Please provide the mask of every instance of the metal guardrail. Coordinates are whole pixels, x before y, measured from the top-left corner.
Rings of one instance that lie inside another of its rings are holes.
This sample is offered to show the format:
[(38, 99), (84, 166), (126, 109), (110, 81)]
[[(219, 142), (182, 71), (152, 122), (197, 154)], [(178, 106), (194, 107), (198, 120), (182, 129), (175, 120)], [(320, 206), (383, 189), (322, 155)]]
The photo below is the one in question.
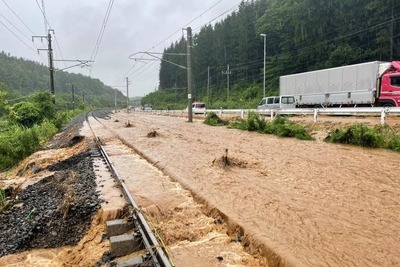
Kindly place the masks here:
[[(271, 119), (278, 115), (313, 115), (314, 121), (315, 123), (318, 119), (318, 115), (345, 116), (381, 116), (381, 124), (385, 124), (385, 120), (386, 116), (391, 115), (400, 116), (400, 107), (354, 107), (352, 108), (304, 108), (282, 109), (265, 109), (261, 110), (253, 109), (208, 109), (207, 112), (213, 112), (222, 117), (224, 114), (233, 115), (237, 115), (243, 118), (250, 112), (254, 112), (271, 117)], [(155, 114), (173, 114), (184, 115), (188, 112), (184, 110), (147, 110), (145, 111), (139, 110), (134, 111), (137, 112)]]

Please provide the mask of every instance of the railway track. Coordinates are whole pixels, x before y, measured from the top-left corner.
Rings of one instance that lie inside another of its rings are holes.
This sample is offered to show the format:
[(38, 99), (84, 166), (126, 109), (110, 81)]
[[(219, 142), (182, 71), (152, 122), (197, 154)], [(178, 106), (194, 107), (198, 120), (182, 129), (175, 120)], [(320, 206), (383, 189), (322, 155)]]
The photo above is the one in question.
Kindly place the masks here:
[(111, 160), (105, 148), (102, 144), (100, 139), (92, 127), (90, 122), (89, 117), (93, 117), (98, 123), (102, 124), (98, 117), (105, 119), (110, 119), (109, 112), (105, 111), (91, 111), (86, 114), (86, 120), (94, 138), (96, 148), (100, 153), (94, 155), (97, 156), (101, 156), (104, 160), (112, 174), (112, 175), (122, 192), (131, 210), (129, 221), (133, 222), (135, 230), (135, 239), (139, 238), (141, 243), (145, 247), (141, 257), (143, 261), (129, 266), (149, 266), (170, 267), (174, 266), (172, 261), (163, 242), (147, 220), (129, 189), (123, 178), (122, 178), (117, 169)]

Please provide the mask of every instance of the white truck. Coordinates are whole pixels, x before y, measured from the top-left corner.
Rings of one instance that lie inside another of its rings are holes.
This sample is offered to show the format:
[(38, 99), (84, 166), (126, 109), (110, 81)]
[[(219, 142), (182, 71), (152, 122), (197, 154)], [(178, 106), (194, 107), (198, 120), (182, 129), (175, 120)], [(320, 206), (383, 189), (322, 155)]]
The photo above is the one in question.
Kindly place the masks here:
[(400, 61), (386, 62), (375, 61), (364, 63), (295, 74), (280, 77), (280, 95), (291, 95), (295, 97), (296, 107), (337, 107), (346, 106), (350, 107), (361, 106), (400, 106)]

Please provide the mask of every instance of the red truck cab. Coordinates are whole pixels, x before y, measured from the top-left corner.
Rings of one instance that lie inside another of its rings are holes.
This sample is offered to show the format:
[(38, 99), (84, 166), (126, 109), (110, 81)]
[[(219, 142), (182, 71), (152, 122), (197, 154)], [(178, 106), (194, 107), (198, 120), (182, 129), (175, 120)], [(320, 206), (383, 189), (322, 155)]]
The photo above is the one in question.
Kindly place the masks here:
[(393, 61), (390, 66), (383, 74), (380, 78), (378, 82), (378, 86), (379, 90), (377, 90), (378, 94), (377, 95), (377, 106), (393, 106), (400, 107), (400, 61)]

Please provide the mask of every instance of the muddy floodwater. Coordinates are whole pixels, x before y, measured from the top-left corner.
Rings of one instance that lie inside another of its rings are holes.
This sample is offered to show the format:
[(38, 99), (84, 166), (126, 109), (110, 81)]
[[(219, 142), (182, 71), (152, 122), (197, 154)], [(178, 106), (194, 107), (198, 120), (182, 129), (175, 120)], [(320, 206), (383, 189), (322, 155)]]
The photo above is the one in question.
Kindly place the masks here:
[[(248, 245), (247, 250), (263, 257), (270, 266), (372, 266), (400, 266), (400, 236), (398, 232), (400, 225), (400, 209), (399, 178), (400, 154), (391, 151), (325, 143), (320, 141), (305, 141), (218, 127), (205, 126), (199, 118), (192, 123), (187, 123), (185, 118), (139, 114), (119, 113), (106, 122), (122, 138), (140, 152), (160, 169), (193, 193), (194, 197), (222, 213), (233, 227), (239, 226), (243, 231), (243, 243)], [(220, 159), (227, 152), (232, 164), (228, 167), (221, 165)], [(150, 131), (157, 131), (156, 137), (146, 137)], [(133, 127), (123, 127), (129, 121)]]
[[(219, 127), (214, 127), (203, 124), (204, 117), (195, 117), (193, 123), (186, 122), (186, 118), (147, 114), (118, 112), (107, 119), (100, 119), (102, 125), (93, 121), (94, 128), (126, 183), (132, 185), (131, 191), (140, 206), (162, 237), (176, 266), (400, 266), (400, 189), (400, 179), (398, 173), (400, 162), (400, 153), (385, 150), (326, 143), (322, 141), (328, 131), (357, 122), (353, 117), (337, 118), (321, 118), (314, 124), (311, 118), (298, 117), (292, 118), (313, 130), (315, 141), (305, 141)], [(113, 200), (103, 203), (102, 210), (93, 220), (92, 227), (84, 238), (77, 246), (25, 252), (0, 258), (0, 266), (93, 266), (110, 245), (103, 240), (104, 222), (114, 206), (123, 206), (119, 195), (107, 181), (106, 170), (97, 177), (103, 195)], [(379, 118), (364, 118), (361, 122), (371, 125), (379, 123)], [(388, 122), (399, 130), (400, 118), (389, 118)], [(87, 125), (82, 128), (82, 134), (90, 136)]]

